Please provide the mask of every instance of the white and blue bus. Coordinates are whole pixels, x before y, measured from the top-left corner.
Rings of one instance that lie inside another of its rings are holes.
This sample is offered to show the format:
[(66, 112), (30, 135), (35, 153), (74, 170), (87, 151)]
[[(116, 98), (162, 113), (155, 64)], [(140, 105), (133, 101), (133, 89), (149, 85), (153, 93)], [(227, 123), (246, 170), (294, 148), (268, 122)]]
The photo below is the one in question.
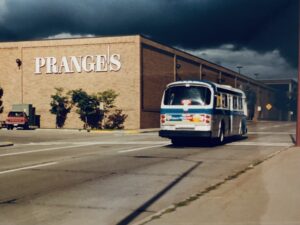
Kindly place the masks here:
[(247, 111), (246, 97), (243, 91), (227, 85), (222, 85), (207, 81), (179, 81), (168, 84), (164, 92), (161, 105), (160, 120), (160, 129), (159, 136), (171, 139), (173, 144), (178, 144), (187, 139), (196, 138), (216, 139), (221, 145), (226, 137), (238, 135), (242, 136), (247, 133), (247, 127), (246, 123)]

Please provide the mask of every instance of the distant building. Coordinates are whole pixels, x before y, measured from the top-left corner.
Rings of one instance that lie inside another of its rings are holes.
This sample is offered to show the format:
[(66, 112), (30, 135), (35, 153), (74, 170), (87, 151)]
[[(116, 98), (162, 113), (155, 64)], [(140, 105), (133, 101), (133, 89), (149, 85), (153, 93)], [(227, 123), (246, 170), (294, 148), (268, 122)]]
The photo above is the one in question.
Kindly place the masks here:
[(274, 79), (270, 80), (258, 80), (269, 86), (275, 89), (277, 93), (276, 96), (277, 96), (276, 101), (277, 105), (279, 105), (278, 110), (279, 108), (280, 114), (279, 119), (282, 120), (296, 120), (297, 114), (297, 94), (298, 82), (293, 79)]
[[(168, 83), (178, 80), (208, 80), (219, 83), (226, 84), (245, 90), (249, 97), (249, 114), (252, 119), (278, 119), (278, 111), (274, 105), (276, 93), (273, 88), (259, 81), (244, 76), (236, 72), (182, 51), (151, 40), (139, 35), (131, 36), (105, 37), (14, 42), (0, 43), (0, 85), (4, 91), (3, 99), (4, 107), (4, 113), (0, 115), (0, 120), (4, 120), (13, 104), (32, 104), (35, 109), (36, 114), (40, 116), (40, 127), (45, 128), (55, 128), (55, 116), (49, 112), (51, 99), (56, 87), (61, 87), (66, 91), (82, 88), (89, 93), (97, 93), (108, 89), (112, 89), (119, 93), (116, 104), (128, 117), (125, 123), (125, 129), (134, 129), (159, 127), (159, 116), (162, 93)], [(74, 108), (65, 122), (65, 128), (82, 128), (83, 124)]]

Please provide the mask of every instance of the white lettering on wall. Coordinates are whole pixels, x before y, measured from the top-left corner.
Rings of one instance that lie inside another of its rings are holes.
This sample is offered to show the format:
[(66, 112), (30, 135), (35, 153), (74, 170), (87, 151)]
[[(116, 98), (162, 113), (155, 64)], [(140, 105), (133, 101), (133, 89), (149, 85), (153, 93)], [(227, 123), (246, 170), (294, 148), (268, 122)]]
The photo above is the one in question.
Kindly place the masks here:
[(46, 73), (49, 74), (54, 73), (58, 73), (57, 65), (57, 61), (55, 57), (46, 57)]
[(97, 55), (75, 56), (62, 56), (59, 60), (55, 57), (35, 57), (35, 74), (42, 74), (43, 69), (47, 74), (77, 73), (86, 72), (88, 73), (93, 72), (112, 72), (110, 71), (116, 72), (120, 70), (122, 65), (121, 62), (121, 54), (110, 54), (109, 46), (106, 54), (102, 55)]
[(76, 72), (81, 73), (82, 71), (81, 65), (82, 63), (82, 57), (71, 56), (70, 59), (71, 57), (71, 72), (74, 73), (73, 66), (75, 67), (76, 71)]
[(46, 61), (45, 59), (41, 57), (37, 57), (36, 59), (35, 57), (35, 74), (41, 74), (41, 68), (45, 66), (46, 62)]
[(120, 56), (119, 54), (115, 54), (111, 56), (110, 59), (110, 70), (113, 71), (119, 71), (121, 67)]
[(70, 68), (68, 64), (67, 57), (63, 56), (65, 57), (62, 57), (61, 64), (59, 68), (59, 72), (62, 73), (69, 73), (71, 72)]
[(92, 61), (94, 61), (94, 57), (89, 55), (85, 56), (84, 56), (82, 60), (82, 67), (85, 72), (90, 72), (95, 71), (95, 63)]
[(108, 67), (107, 56), (105, 55), (98, 55), (96, 58), (96, 71), (99, 72), (106, 72), (108, 71)]

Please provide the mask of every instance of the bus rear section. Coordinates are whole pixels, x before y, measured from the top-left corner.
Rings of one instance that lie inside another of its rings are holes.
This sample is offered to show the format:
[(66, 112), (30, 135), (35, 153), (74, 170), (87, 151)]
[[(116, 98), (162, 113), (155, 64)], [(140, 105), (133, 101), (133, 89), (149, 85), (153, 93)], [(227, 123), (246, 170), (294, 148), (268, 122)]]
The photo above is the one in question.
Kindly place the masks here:
[(161, 128), (159, 134), (159, 136), (171, 139), (173, 144), (176, 144), (184, 139), (197, 138), (212, 138), (213, 96), (214, 90), (210, 85), (203, 82), (175, 82), (167, 86), (162, 99), (160, 121)]
[(224, 142), (225, 137), (236, 136), (242, 136), (247, 133), (247, 127), (246, 123), (247, 109), (246, 98), (245, 94), (242, 90), (231, 87), (232, 86), (218, 84), (206, 81), (178, 81), (168, 85), (165, 91), (162, 99), (160, 121), (161, 128), (159, 134), (161, 137), (165, 137), (171, 139), (173, 144), (181, 143), (187, 139), (204, 138), (210, 139), (214, 138), (220, 144)]

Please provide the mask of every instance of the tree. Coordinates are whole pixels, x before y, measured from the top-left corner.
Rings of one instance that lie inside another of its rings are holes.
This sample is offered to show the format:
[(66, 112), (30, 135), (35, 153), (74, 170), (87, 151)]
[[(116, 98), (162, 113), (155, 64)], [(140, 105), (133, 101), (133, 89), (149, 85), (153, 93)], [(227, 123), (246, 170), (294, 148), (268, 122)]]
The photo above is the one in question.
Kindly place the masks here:
[(0, 87), (0, 113), (3, 113), (4, 109), (2, 98), (4, 93), (3, 89)]
[(110, 89), (105, 91), (97, 93), (97, 95), (99, 100), (103, 106), (103, 110), (104, 114), (103, 118), (101, 122), (101, 127), (105, 129), (123, 129), (124, 127), (124, 123), (127, 116), (126, 114), (123, 114), (122, 110), (118, 108), (114, 105), (116, 99), (119, 95), (114, 90)]
[(103, 117), (103, 114), (99, 107), (101, 105), (100, 104), (99, 100), (96, 95), (90, 95), (86, 92), (81, 89), (76, 89), (78, 90), (73, 90), (69, 92), (69, 96), (70, 95), (72, 100), (72, 104), (76, 106), (77, 108), (76, 112), (80, 115), (80, 119), (84, 122), (84, 128), (99, 128), (99, 124)]
[(115, 108), (114, 101), (115, 103), (115, 99), (119, 96), (114, 90), (110, 89), (102, 92), (98, 92), (97, 95), (99, 100), (103, 105), (103, 109), (105, 113), (109, 112), (112, 108)]
[(64, 96), (63, 93), (63, 88), (55, 88), (56, 92), (54, 95), (51, 95), (52, 100), (50, 104), (51, 108), (50, 111), (51, 113), (56, 115), (56, 126), (57, 128), (61, 128), (63, 127), (67, 117), (67, 114), (70, 113), (71, 107), (70, 101), (68, 96)]

